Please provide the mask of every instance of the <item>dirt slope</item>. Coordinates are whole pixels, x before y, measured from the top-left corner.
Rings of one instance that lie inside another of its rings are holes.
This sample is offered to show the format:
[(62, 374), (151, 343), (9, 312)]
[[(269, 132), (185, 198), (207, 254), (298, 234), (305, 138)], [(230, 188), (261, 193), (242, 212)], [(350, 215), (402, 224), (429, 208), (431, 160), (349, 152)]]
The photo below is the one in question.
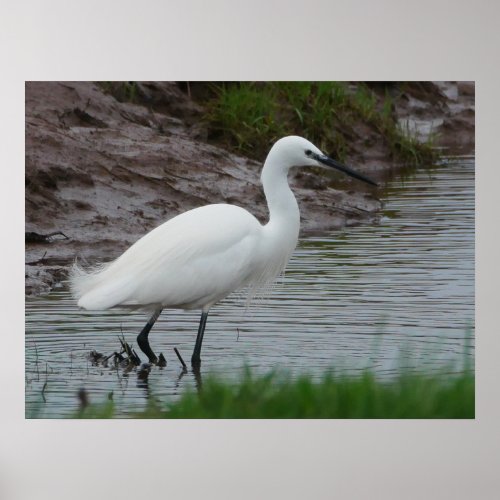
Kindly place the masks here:
[[(262, 221), (266, 220), (267, 212), (259, 180), (261, 164), (206, 143), (204, 130), (200, 122), (203, 110), (174, 83), (141, 83), (142, 104), (121, 103), (97, 84), (86, 82), (28, 82), (26, 90), (26, 294), (45, 293), (65, 278), (69, 264), (77, 256), (91, 263), (114, 258), (146, 232), (183, 211), (209, 203), (234, 203), (250, 210)], [(310, 172), (292, 176), (291, 183), (300, 205), (303, 231), (331, 229), (362, 222), (376, 222), (381, 205), (374, 191), (355, 182), (349, 182), (340, 190), (333, 189), (327, 180)], [(367, 172), (369, 158), (365, 158), (359, 169)], [(448, 117), (452, 114), (448, 105), (451, 98), (444, 96)], [(55, 232), (62, 232), (47, 238), (42, 236)], [(452, 126), (444, 120), (439, 126)], [(473, 148), (473, 114), (472, 110), (472, 144)], [(455, 124), (461, 132), (465, 127)], [(429, 119), (422, 114), (422, 122)]]

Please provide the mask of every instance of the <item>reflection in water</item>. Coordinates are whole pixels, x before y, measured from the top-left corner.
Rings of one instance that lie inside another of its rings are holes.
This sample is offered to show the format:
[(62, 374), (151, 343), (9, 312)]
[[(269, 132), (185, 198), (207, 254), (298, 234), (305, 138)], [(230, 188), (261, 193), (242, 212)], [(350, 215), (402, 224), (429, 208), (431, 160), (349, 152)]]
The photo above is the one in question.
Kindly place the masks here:
[[(429, 371), (440, 369), (460, 370), (464, 363), (474, 361), (474, 165), (471, 160), (463, 159), (430, 173), (422, 171), (406, 182), (395, 181), (388, 187), (384, 216), (380, 225), (352, 227), (320, 237), (302, 239), (285, 276), (267, 299), (257, 300), (247, 311), (237, 294), (211, 309), (211, 321), (207, 327), (202, 354), (202, 374), (214, 372), (229, 378), (239, 377), (245, 364), (258, 374), (274, 369), (286, 369), (293, 375), (308, 373), (318, 380), (329, 369), (354, 373), (369, 367), (380, 377), (393, 376), (404, 366)], [(107, 356), (118, 350), (121, 331), (128, 342), (133, 343), (144, 322), (143, 314), (118, 311), (95, 313), (78, 310), (66, 291), (26, 300), (26, 415), (53, 417), (72, 415), (78, 408), (78, 390), (84, 387), (91, 403), (104, 402), (112, 391), (119, 415), (140, 410), (146, 406), (148, 396), (161, 403), (175, 400), (186, 389), (194, 390), (201, 385), (201, 373), (183, 367), (174, 350), (189, 358), (195, 342), (198, 319), (198, 312), (164, 311), (150, 334), (151, 343), (168, 361), (166, 368), (153, 367), (145, 379), (138, 379), (137, 369), (128, 373), (113, 364), (94, 366), (87, 356), (93, 348)]]

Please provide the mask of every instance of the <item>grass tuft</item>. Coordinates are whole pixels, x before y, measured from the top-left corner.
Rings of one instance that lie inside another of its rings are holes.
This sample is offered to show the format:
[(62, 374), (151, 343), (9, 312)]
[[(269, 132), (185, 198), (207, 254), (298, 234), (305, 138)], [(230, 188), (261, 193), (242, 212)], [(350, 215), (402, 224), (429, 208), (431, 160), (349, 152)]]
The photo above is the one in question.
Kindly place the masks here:
[[(132, 415), (136, 418), (230, 418), (234, 419), (245, 418), (389, 418), (393, 419), (414, 418), (475, 418), (475, 385), (473, 372), (468, 372), (458, 375), (403, 375), (391, 381), (381, 381), (368, 371), (357, 377), (326, 375), (318, 383), (306, 375), (294, 380), (285, 375), (276, 373), (255, 377), (248, 368), (239, 382), (227, 382), (215, 376), (209, 376), (203, 383), (202, 390), (186, 392), (177, 402), (162, 406), (152, 400), (145, 411)], [(81, 418), (109, 418), (113, 416), (112, 406), (109, 402), (102, 407), (87, 407), (75, 416)]]
[(307, 137), (321, 149), (344, 161), (349, 151), (349, 144), (355, 134), (354, 127), (361, 122), (376, 132), (386, 144), (393, 158), (404, 163), (417, 166), (432, 163), (438, 158), (431, 142), (422, 143), (408, 130), (403, 129), (398, 123), (394, 111), (394, 102), (387, 91), (384, 99), (362, 83), (352, 86), (345, 82), (235, 82), (231, 83), (212, 84), (213, 96), (207, 100), (208, 116), (212, 137), (222, 141), (249, 156), (259, 159), (264, 158), (272, 144), (283, 135), (301, 135)]

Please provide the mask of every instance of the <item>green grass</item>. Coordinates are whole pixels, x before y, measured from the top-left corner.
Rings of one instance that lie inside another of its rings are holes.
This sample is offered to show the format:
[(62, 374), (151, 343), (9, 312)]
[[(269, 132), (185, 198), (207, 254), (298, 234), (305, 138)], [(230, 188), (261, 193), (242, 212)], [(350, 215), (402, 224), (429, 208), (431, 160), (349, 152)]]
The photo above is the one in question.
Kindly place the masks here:
[[(239, 382), (228, 382), (211, 375), (203, 383), (201, 391), (187, 392), (176, 402), (161, 407), (152, 400), (144, 412), (131, 415), (136, 418), (354, 418), (475, 418), (475, 385), (473, 372), (468, 372), (458, 375), (403, 375), (391, 381), (381, 381), (368, 371), (359, 377), (335, 376), (328, 374), (319, 382), (313, 382), (310, 377), (303, 376), (295, 380), (275, 373), (265, 376), (254, 376), (247, 370)], [(112, 418), (114, 414), (113, 402), (108, 402), (104, 405), (87, 407), (75, 416), (81, 418)]]
[[(376, 137), (385, 143), (392, 158), (407, 165), (417, 166), (432, 164), (438, 158), (432, 142), (422, 143), (409, 131), (398, 124), (394, 112), (395, 101), (386, 90), (385, 96), (375, 93), (367, 84), (359, 83), (351, 85), (346, 82), (254, 82), (198, 83), (201, 104), (205, 107), (210, 137), (239, 152), (262, 161), (274, 142), (285, 135), (300, 135), (306, 137), (323, 150), (344, 162), (349, 154), (356, 126), (362, 124), (376, 133)], [(113, 95), (119, 102), (138, 102), (140, 93), (137, 82), (97, 82), (106, 93)], [(403, 84), (393, 83), (392, 88), (397, 92)]]
[(360, 122), (374, 130), (386, 145), (393, 158), (406, 164), (417, 165), (429, 164), (436, 160), (437, 154), (430, 143), (421, 143), (410, 132), (399, 126), (393, 112), (394, 101), (387, 92), (384, 98), (373, 92), (367, 85), (360, 83), (353, 88), (344, 82), (238, 82), (232, 83), (211, 84), (213, 95), (203, 103), (208, 107), (208, 121), (212, 130), (212, 136), (235, 148), (245, 154), (258, 159), (264, 158), (272, 144), (283, 135), (300, 135), (308, 138), (320, 148), (343, 161), (348, 154), (354, 126)]

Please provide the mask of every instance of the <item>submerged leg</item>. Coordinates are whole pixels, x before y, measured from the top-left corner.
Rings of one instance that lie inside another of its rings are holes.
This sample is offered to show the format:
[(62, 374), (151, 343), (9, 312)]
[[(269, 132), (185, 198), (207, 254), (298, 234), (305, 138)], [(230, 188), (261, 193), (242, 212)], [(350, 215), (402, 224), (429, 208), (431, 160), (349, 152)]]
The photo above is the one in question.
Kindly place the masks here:
[(138, 336), (137, 338), (137, 342), (141, 350), (146, 354), (148, 358), (151, 363), (157, 363), (158, 359), (152, 350), (149, 344), (148, 338), (149, 332), (161, 313), (163, 309), (159, 308), (154, 313)]
[(195, 346), (191, 360), (192, 365), (198, 366), (201, 364), (201, 360), (200, 356), (203, 338), (204, 333), (207, 319), (208, 315), (208, 311), (204, 312), (203, 310), (201, 317), (196, 341)]

